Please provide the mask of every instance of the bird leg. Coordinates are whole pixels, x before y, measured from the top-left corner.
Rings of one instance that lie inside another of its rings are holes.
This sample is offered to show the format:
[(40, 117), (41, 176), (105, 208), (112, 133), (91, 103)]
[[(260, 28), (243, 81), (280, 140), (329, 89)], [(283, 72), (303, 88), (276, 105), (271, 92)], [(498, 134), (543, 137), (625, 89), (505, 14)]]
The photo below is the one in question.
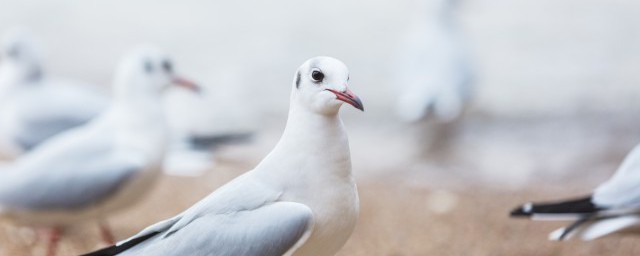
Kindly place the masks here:
[(55, 256), (60, 238), (62, 234), (62, 229), (59, 227), (54, 227), (47, 229), (48, 233), (47, 252), (46, 256)]
[(98, 223), (101, 235), (102, 240), (109, 245), (114, 245), (115, 243), (115, 239), (107, 222), (105, 221), (99, 221), (99, 223)]

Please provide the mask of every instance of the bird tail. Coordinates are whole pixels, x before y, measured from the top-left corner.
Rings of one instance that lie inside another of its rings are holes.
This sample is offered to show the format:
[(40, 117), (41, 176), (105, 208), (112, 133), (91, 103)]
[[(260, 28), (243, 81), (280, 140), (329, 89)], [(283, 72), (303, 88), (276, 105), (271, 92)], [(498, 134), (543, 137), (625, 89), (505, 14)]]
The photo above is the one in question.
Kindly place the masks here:
[(513, 209), (510, 213), (510, 217), (523, 217), (530, 218), (534, 220), (574, 220), (579, 221), (584, 219), (587, 217), (604, 209), (592, 203), (592, 196), (588, 196), (580, 198), (548, 203), (528, 203)]
[(206, 150), (222, 145), (245, 143), (251, 140), (254, 134), (250, 132), (244, 132), (242, 133), (233, 133), (217, 135), (207, 136), (192, 136), (188, 139), (189, 143), (194, 149), (199, 150)]

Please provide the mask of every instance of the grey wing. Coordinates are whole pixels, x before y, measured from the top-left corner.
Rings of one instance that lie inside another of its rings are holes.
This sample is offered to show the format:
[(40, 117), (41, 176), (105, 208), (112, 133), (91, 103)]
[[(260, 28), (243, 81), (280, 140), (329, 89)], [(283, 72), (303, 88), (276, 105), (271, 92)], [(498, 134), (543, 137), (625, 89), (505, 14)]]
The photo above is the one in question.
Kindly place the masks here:
[(38, 164), (29, 168), (41, 168), (37, 170), (22, 170), (18, 168), (7, 170), (8, 175), (3, 176), (2, 187), (0, 187), (0, 205), (5, 208), (10, 209), (41, 210), (51, 210), (80, 208), (97, 203), (106, 198), (114, 192), (142, 167), (139, 163), (122, 158), (96, 155), (86, 157), (90, 159), (57, 159), (61, 161), (69, 161), (69, 164)]
[[(310, 208), (303, 204), (288, 202), (277, 202), (252, 210), (247, 210), (222, 214), (212, 214), (201, 216), (168, 236), (163, 236), (162, 233), (170, 230), (170, 226), (165, 222), (159, 223), (164, 230), (156, 230), (148, 229), (127, 241), (132, 241), (136, 238), (157, 232), (157, 234), (131, 247), (119, 255), (217, 255), (221, 256), (228, 255), (232, 256), (247, 255), (281, 255), (294, 250), (305, 242), (312, 230), (313, 217)], [(173, 219), (169, 223), (176, 223), (177, 219)]]
[(91, 119), (82, 117), (75, 118), (70, 116), (64, 117), (56, 117), (52, 116), (44, 119), (34, 120), (30, 120), (22, 126), (24, 127), (16, 137), (15, 142), (25, 149), (29, 151), (44, 141), (60, 133), (87, 123)]
[(103, 96), (78, 88), (67, 86), (58, 86), (54, 87), (44, 87), (38, 90), (24, 92), (16, 103), (16, 107), (19, 111), (18, 115), (21, 120), (21, 129), (15, 141), (24, 148), (28, 150), (36, 146), (46, 140), (62, 132), (87, 123), (105, 110), (107, 105), (107, 99)]

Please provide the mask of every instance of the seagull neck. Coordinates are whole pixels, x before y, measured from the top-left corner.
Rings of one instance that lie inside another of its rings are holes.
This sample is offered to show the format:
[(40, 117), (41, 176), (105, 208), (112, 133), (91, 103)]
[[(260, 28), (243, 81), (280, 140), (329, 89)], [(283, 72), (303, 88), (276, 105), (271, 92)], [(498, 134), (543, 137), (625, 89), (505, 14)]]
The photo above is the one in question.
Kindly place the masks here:
[(309, 110), (302, 108), (298, 108), (292, 107), (289, 112), (286, 126), (283, 135), (283, 139), (290, 138), (297, 140), (307, 138), (305, 137), (314, 138), (344, 133), (342, 122), (337, 113), (328, 115), (315, 113)]
[(116, 143), (120, 146), (140, 150), (147, 153), (150, 157), (154, 158), (161, 157), (165, 146), (167, 134), (166, 122), (160, 98), (156, 99), (149, 97), (136, 100), (124, 99), (115, 99), (113, 105), (113, 114), (116, 120)]
[(151, 97), (144, 98), (140, 97), (139, 99), (115, 99), (113, 105), (114, 111), (117, 116), (118, 121), (118, 129), (125, 130), (152, 130), (157, 128), (158, 121), (165, 122), (161, 99), (155, 99)]
[(329, 115), (319, 114), (302, 107), (294, 106), (292, 104), (285, 129), (279, 142), (270, 154), (260, 164), (257, 168), (269, 172), (281, 172), (319, 179), (323, 177), (340, 177), (351, 181), (351, 164), (348, 139), (341, 120), (337, 113)]

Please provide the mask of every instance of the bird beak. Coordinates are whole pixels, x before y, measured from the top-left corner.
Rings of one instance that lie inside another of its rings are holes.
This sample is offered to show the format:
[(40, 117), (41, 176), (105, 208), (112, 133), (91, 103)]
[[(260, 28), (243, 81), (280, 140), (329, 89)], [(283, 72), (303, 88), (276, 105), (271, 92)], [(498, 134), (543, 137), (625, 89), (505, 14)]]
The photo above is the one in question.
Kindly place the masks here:
[(174, 85), (179, 86), (192, 91), (196, 93), (200, 93), (201, 89), (198, 85), (191, 81), (180, 77), (174, 77), (172, 81)]
[(347, 88), (344, 92), (340, 92), (332, 89), (325, 89), (335, 94), (338, 100), (345, 102), (362, 111), (364, 111), (364, 108), (362, 102), (359, 97), (355, 95), (352, 91)]

